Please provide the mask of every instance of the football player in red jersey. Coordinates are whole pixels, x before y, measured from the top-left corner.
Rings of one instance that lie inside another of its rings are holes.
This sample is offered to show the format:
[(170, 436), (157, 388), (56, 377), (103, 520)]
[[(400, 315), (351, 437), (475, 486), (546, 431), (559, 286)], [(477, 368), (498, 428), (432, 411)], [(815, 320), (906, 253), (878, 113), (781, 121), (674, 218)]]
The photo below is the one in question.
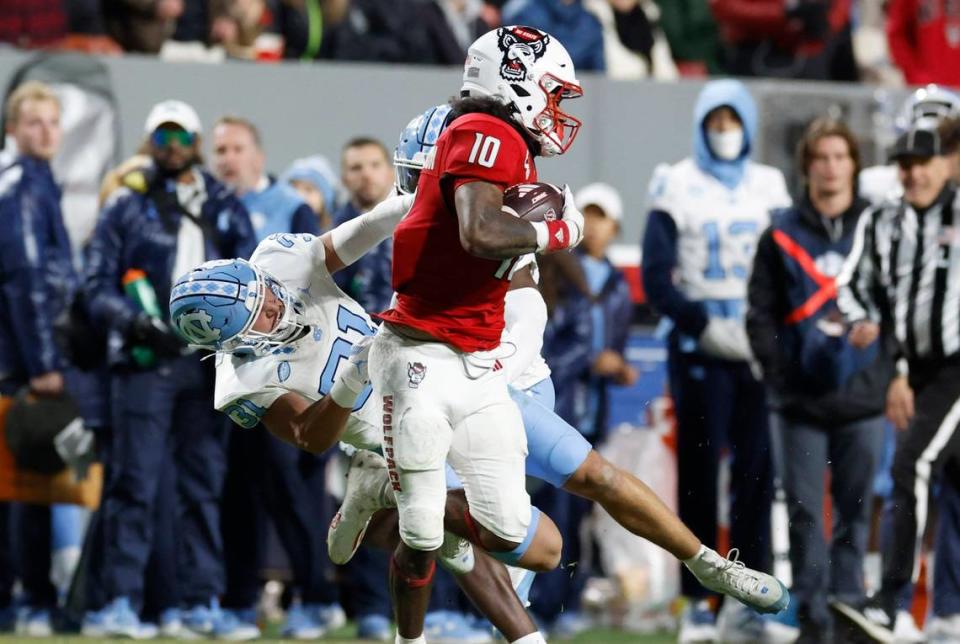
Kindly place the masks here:
[[(501, 212), (503, 191), (512, 184), (537, 181), (534, 157), (561, 154), (570, 147), (581, 123), (561, 110), (561, 100), (582, 95), (569, 54), (555, 38), (534, 28), (514, 26), (497, 29), (479, 38), (468, 50), (461, 99), (453, 105), (452, 120), (425, 162), (413, 208), (394, 233), (393, 285), (398, 297), (395, 307), (381, 314), (384, 324), (371, 349), (369, 371), (382, 406), (384, 451), (397, 498), (401, 541), (391, 561), (390, 581), (398, 625), (397, 642), (423, 642), (423, 617), (429, 596), (436, 552), (443, 540), (443, 520), (446, 491), (444, 464), (448, 461), (463, 482), (470, 510), (464, 517), (477, 542), (509, 564), (522, 558), (539, 516), (525, 491), (524, 461), (527, 449), (520, 413), (510, 398), (496, 352), (504, 325), (504, 300), (513, 263), (524, 253), (564, 250), (575, 246), (582, 238), (583, 220), (568, 190), (560, 220), (529, 223)], [(539, 632), (519, 641), (542, 641)]]

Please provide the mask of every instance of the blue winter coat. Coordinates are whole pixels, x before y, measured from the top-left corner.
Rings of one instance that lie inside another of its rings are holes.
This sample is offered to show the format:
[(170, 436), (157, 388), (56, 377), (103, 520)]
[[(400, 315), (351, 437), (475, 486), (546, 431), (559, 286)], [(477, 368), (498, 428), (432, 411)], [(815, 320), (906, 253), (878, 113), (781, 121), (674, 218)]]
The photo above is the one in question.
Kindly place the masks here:
[(53, 321), (69, 303), (80, 282), (73, 265), (70, 242), (63, 223), (60, 205), (61, 192), (46, 161), (21, 156), (0, 171), (0, 393), (10, 393), (26, 384), (30, 378), (53, 371), (62, 371), (66, 365), (54, 340)]
[[(122, 341), (139, 311), (137, 304), (123, 292), (122, 276), (133, 267), (144, 271), (156, 294), (164, 320), (168, 319), (169, 312), (164, 304), (169, 301), (173, 269), (176, 256), (177, 235), (182, 215), (177, 210), (162, 216), (149, 192), (141, 193), (122, 187), (111, 198), (103, 208), (89, 246), (85, 282), (91, 317), (110, 330), (110, 360), (113, 364), (127, 361)], [(256, 240), (248, 212), (238, 199), (223, 185), (206, 172), (201, 172), (208, 196), (201, 209), (201, 226), (204, 230), (205, 260), (241, 257), (248, 258), (256, 247)], [(172, 201), (176, 201), (175, 186), (172, 181), (159, 179), (160, 189), (168, 192)]]

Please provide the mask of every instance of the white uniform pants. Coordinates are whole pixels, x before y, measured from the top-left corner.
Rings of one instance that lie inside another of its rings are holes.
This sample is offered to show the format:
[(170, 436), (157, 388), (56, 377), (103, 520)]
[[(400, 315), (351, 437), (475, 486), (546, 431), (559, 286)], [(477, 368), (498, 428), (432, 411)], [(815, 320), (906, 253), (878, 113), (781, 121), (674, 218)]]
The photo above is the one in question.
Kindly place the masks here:
[(508, 541), (519, 543), (525, 539), (531, 516), (530, 501), (525, 489), (526, 439), (519, 410), (511, 400), (502, 370), (493, 370), (493, 359), (483, 354), (464, 354), (440, 342), (421, 342), (398, 335), (385, 325), (375, 339), (369, 355), (369, 372), (377, 400), (382, 408), (383, 448), (397, 498), (401, 538), (410, 548), (427, 551), (439, 548), (443, 540), (443, 520), (446, 495), (445, 462), (449, 462), (462, 481), (472, 517), (487, 530)]

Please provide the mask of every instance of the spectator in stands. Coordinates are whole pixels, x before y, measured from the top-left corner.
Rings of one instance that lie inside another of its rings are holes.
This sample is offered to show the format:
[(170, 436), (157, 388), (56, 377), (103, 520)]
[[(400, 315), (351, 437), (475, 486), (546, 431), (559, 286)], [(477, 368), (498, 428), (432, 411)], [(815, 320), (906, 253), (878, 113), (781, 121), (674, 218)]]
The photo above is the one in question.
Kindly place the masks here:
[(177, 19), (175, 30), (171, 37), (175, 41), (208, 43), (210, 39), (211, 5), (216, 4), (207, 0), (183, 0), (183, 10)]
[(63, 0), (31, 0), (24, 2), (0, 2), (0, 42), (24, 48), (41, 47), (52, 45), (67, 35), (68, 22)]
[(420, 19), (420, 12), (411, 7), (407, 10), (398, 10), (396, 0), (351, 0), (339, 22), (331, 26), (323, 35), (320, 57), (341, 60), (417, 63), (433, 63), (432, 47), (425, 24)]
[[(265, 541), (259, 527), (269, 513), (289, 561), (297, 600), (288, 611), (282, 635), (296, 639), (311, 639), (340, 626), (346, 621), (332, 580), (333, 572), (326, 550), (326, 527), (331, 517), (323, 515), (322, 508), (326, 493), (323, 472), (327, 459), (304, 452), (273, 437), (260, 426), (251, 431), (231, 431), (227, 478), (222, 511), (223, 517), (227, 580), (224, 607), (233, 610), (239, 622), (256, 630), (256, 604), (261, 586), (258, 573), (264, 560)], [(217, 178), (234, 190), (250, 214), (256, 238), (259, 242), (270, 235), (284, 233), (320, 234), (318, 221), (312, 210), (288, 184), (274, 181), (264, 173), (265, 157), (259, 132), (252, 122), (236, 116), (223, 116), (216, 122), (212, 135), (213, 165)]]
[[(211, 21), (209, 29), (211, 42), (221, 45), (230, 56), (237, 58), (252, 59), (257, 57), (256, 44), (258, 37), (268, 29), (274, 27), (271, 23), (274, 18), (265, 0), (213, 0), (210, 4), (209, 10)], [(278, 49), (277, 58), (281, 54)]]
[[(334, 224), (338, 225), (365, 213), (392, 194), (394, 177), (393, 168), (387, 148), (378, 140), (365, 137), (358, 137), (348, 142), (343, 148), (341, 162), (341, 178), (350, 200), (338, 210), (334, 218)], [(392, 239), (387, 239), (365, 255), (361, 260), (335, 274), (334, 279), (341, 288), (370, 312), (378, 312), (387, 309), (393, 293), (391, 279)]]
[[(701, 91), (693, 111), (694, 155), (675, 164), (658, 168), (651, 183), (651, 208), (643, 239), (642, 276), (649, 302), (673, 324), (668, 341), (668, 366), (677, 419), (678, 501), (680, 518), (711, 548), (717, 539), (718, 472), (722, 446), (728, 446), (732, 454), (730, 469), (730, 541), (742, 545), (741, 555), (747, 566), (763, 570), (769, 566), (772, 487), (767, 416), (763, 387), (750, 369), (751, 353), (743, 323), (748, 277), (757, 240), (768, 224), (770, 210), (791, 204), (784, 179), (778, 169), (751, 162), (758, 127), (756, 106), (745, 86), (734, 80), (710, 81)], [(693, 599), (684, 615), (680, 635), (682, 641), (719, 640), (759, 641), (766, 623), (738, 602), (726, 601), (716, 621), (704, 590), (693, 577), (683, 572), (682, 593)]]
[(74, 0), (64, 3), (66, 7), (69, 33), (76, 34), (101, 35), (105, 33), (105, 29), (99, 0)]
[(891, 0), (887, 7), (887, 23), (886, 28), (890, 53), (894, 62), (902, 71), (907, 84), (918, 85), (933, 83), (954, 86), (960, 85), (960, 32), (957, 23), (959, 16), (955, 5), (944, 0), (924, 2), (917, 0)]
[(151, 303), (151, 290), (158, 302), (166, 302), (174, 279), (206, 259), (250, 256), (255, 242), (248, 212), (224, 186), (200, 169), (200, 119), (191, 107), (179, 101), (163, 101), (150, 110), (146, 123), (151, 169), (139, 190), (121, 189), (113, 193), (101, 213), (90, 246), (85, 278), (91, 316), (97, 325), (109, 330), (113, 403), (113, 442), (110, 449), (112, 478), (103, 493), (102, 510), (105, 529), (104, 580), (110, 603), (100, 611), (85, 616), (87, 632), (142, 638), (156, 632), (138, 616), (144, 597), (144, 577), (156, 531), (175, 525), (179, 541), (175, 564), (180, 596), (187, 610), (182, 623), (190, 632), (234, 639), (242, 635), (216, 601), (224, 589), (223, 555), (219, 524), (219, 503), (225, 470), (225, 423), (211, 407), (213, 368), (194, 354), (183, 354), (184, 346), (167, 325), (165, 308)]
[(855, 81), (860, 78), (853, 51), (851, 20), (851, 0), (711, 0), (711, 6), (719, 26), (724, 47), (723, 68), (730, 75), (823, 80)]
[(676, 65), (682, 75), (701, 76), (720, 73), (720, 45), (717, 25), (712, 14), (707, 0), (672, 0), (658, 3), (661, 14), (660, 24), (666, 36)]
[[(250, 24), (255, 24), (265, 32), (279, 35), (283, 41), (283, 57), (287, 59), (312, 60), (321, 56), (323, 40), (333, 27), (341, 22), (350, 5), (349, 0), (266, 0), (266, 10), (258, 20)], [(229, 30), (234, 29), (228, 24), (223, 24)], [(258, 32), (248, 32), (253, 36)], [(219, 32), (219, 28), (214, 29)]]
[[(57, 398), (76, 388), (71, 371), (54, 339), (53, 320), (67, 308), (80, 283), (73, 266), (71, 247), (63, 221), (60, 200), (61, 194), (49, 165), (61, 144), (60, 103), (50, 88), (39, 82), (27, 82), (18, 87), (7, 100), (5, 117), (7, 131), (16, 143), (18, 154), (14, 161), (0, 170), (0, 218), (4, 223), (0, 230), (0, 372), (0, 397), (12, 396), (25, 387), (35, 396)], [(18, 568), (24, 593), (16, 630), (23, 635), (43, 637), (52, 634), (51, 613), (58, 599), (50, 578), (51, 513), (48, 505), (21, 504), (19, 516), (18, 554), (12, 550), (11, 504), (0, 502), (0, 551), (0, 565), (6, 568), (0, 575), (0, 621), (12, 622), (11, 594), (14, 575)]]
[(122, 46), (124, 50), (133, 52), (158, 53), (164, 42), (174, 33), (177, 20), (184, 11), (184, 0), (102, 0), (104, 19), (108, 34)]
[(582, 0), (511, 0), (504, 5), (502, 12), (502, 20), (504, 25), (526, 25), (545, 31), (562, 42), (569, 53), (578, 71), (605, 71), (603, 30), (598, 19), (585, 8)]
[[(790, 513), (790, 558), (794, 573), (791, 591), (798, 610), (801, 643), (829, 643), (834, 641), (826, 597), (837, 597), (856, 604), (864, 598), (863, 563), (869, 530), (873, 480), (883, 450), (885, 397), (894, 364), (880, 341), (860, 351), (847, 342), (836, 303), (834, 281), (852, 245), (858, 217), (870, 204), (855, 194), (855, 179), (860, 167), (858, 144), (847, 125), (827, 118), (811, 122), (799, 144), (798, 161), (806, 187), (801, 203), (779, 212), (760, 239), (749, 282), (747, 326), (753, 352), (763, 370), (778, 452), (775, 457)], [(828, 546), (824, 538), (824, 485), (828, 464), (832, 464), (830, 493), (833, 501), (832, 543)]]
[(322, 154), (296, 160), (282, 173), (279, 180), (290, 185), (312, 209), (317, 218), (321, 231), (326, 231), (333, 227), (333, 212), (337, 207), (337, 193), (339, 189), (339, 182), (326, 158)]
[(420, 7), (421, 19), (427, 27), (429, 39), (432, 46), (432, 62), (441, 65), (462, 65), (469, 45), (480, 36), (490, 30), (491, 26), (482, 19), (483, 5), (482, 0), (429, 0)]
[(617, 79), (638, 79), (650, 77), (660, 80), (674, 80), (677, 76), (677, 69), (671, 56), (670, 47), (658, 23), (660, 15), (659, 7), (651, 0), (585, 0), (584, 6), (597, 17), (603, 29), (604, 53), (607, 76)]

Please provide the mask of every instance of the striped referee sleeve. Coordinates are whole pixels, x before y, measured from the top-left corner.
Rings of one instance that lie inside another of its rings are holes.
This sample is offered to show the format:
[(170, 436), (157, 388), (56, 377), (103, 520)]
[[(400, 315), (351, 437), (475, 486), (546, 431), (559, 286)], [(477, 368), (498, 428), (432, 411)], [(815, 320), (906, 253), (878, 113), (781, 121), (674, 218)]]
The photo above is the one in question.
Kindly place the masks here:
[(877, 269), (874, 265), (874, 219), (881, 209), (867, 209), (859, 218), (851, 250), (836, 280), (838, 309), (849, 323), (867, 319), (879, 322), (880, 312), (873, 298), (874, 288), (874, 278)]

